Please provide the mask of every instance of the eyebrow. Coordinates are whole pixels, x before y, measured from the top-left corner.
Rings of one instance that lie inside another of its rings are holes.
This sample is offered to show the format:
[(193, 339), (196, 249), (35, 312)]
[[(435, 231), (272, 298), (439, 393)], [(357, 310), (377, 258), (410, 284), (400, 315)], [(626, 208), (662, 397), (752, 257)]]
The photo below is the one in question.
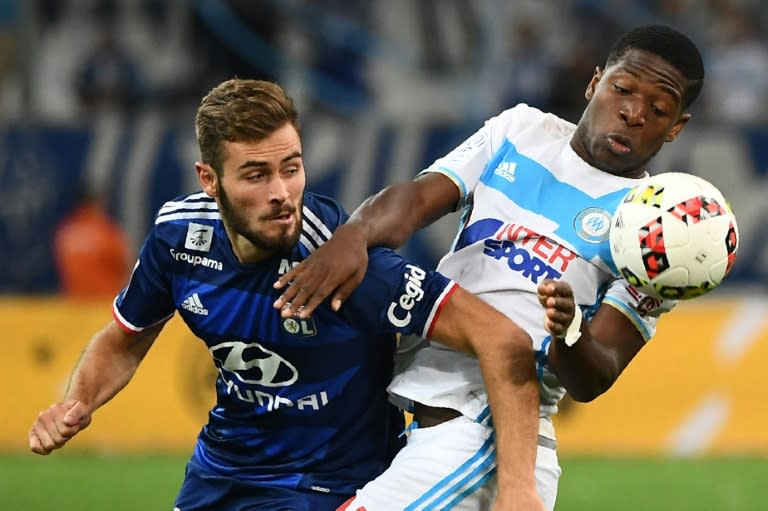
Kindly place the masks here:
[[(678, 99), (682, 100), (683, 95), (680, 91), (671, 85), (662, 80), (657, 80), (653, 83), (664, 91)], [(640, 75), (628, 67), (622, 67), (619, 69), (631, 75), (637, 79), (641, 79)]]
[[(265, 161), (259, 160), (247, 160), (247, 161), (238, 166), (238, 170), (246, 168), (255, 167), (268, 167), (269, 163)], [(303, 157), (300, 151), (295, 151), (283, 158), (280, 162), (282, 164), (286, 163), (294, 159)]]

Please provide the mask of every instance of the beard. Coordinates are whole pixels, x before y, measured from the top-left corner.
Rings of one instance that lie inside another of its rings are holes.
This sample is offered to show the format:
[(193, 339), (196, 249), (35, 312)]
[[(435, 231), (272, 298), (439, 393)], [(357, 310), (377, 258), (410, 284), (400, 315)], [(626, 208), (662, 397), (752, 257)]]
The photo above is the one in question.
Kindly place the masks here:
[[(249, 241), (255, 247), (271, 254), (280, 254), (289, 252), (298, 244), (302, 225), (302, 217), (300, 216), (292, 231), (287, 231), (279, 235), (269, 235), (251, 228), (249, 224), (249, 219), (245, 212), (233, 205), (221, 183), (219, 183), (219, 204), (220, 214), (225, 224), (235, 233)], [(286, 212), (284, 207), (276, 209), (257, 219), (259, 221), (265, 220), (271, 216), (282, 214)], [(299, 200), (298, 209), (303, 208), (303, 195)], [(290, 206), (291, 214), (295, 213), (295, 208)]]

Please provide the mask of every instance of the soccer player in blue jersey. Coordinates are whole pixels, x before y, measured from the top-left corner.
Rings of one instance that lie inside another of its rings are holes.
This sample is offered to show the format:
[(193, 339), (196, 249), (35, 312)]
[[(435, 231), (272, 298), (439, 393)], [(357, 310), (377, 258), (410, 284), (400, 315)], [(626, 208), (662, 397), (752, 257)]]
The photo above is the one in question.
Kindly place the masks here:
[(218, 370), (216, 403), (198, 438), (175, 506), (178, 511), (292, 510), (317, 511), (336, 509), (367, 481), (382, 473), (401, 446), (402, 413), (388, 402), (386, 387), (392, 375), (396, 334), (416, 334), (441, 340), (449, 347), (477, 355), (490, 386), (498, 391), (489, 395), (498, 429), (487, 438), (489, 455), (499, 460), (498, 478), (510, 488), (498, 510), (543, 510), (534, 485), (538, 394), (530, 338), (510, 320), (439, 273), (418, 268), (388, 249), (372, 249), (367, 274), (340, 314), (321, 306), (310, 315), (282, 317), (272, 306), (278, 295), (272, 283), (322, 245), (348, 217), (336, 202), (305, 191), (305, 179), (297, 113), (291, 100), (276, 83), (231, 79), (214, 88), (202, 101), (195, 123), (202, 159), (195, 165), (202, 191), (167, 202), (159, 211), (129, 281), (113, 302), (113, 320), (90, 341), (73, 373), (65, 398), (40, 414), (28, 435), (31, 451), (48, 455), (89, 425), (94, 412), (117, 394), (129, 381), (170, 317), (178, 312), (193, 333), (205, 343)]
[[(665, 143), (673, 141), (691, 117), (687, 110), (700, 92), (704, 76), (702, 58), (694, 43), (682, 34), (666, 26), (642, 26), (623, 35), (611, 49), (604, 68), (597, 67), (585, 91), (587, 105), (577, 125), (521, 103), (491, 119), (469, 139), (407, 183), (393, 185), (365, 201), (322, 248), (275, 283), (279, 289), (291, 283), (274, 306), (284, 308), (289, 301), (307, 315), (328, 296), (337, 311), (360, 280), (367, 263), (367, 246), (401, 246), (414, 231), (452, 211), (464, 211), (454, 244), (437, 269), (515, 320), (532, 338), (536, 352), (541, 404), (536, 474), (538, 491), (548, 509), (554, 508), (560, 469), (555, 452), (554, 429), (550, 420), (566, 390), (578, 401), (589, 401), (609, 389), (636, 354), (654, 334), (657, 316), (674, 305), (643, 294), (619, 278), (607, 244), (610, 219), (628, 189), (647, 177), (646, 165)], [(453, 494), (460, 504), (455, 509), (486, 510), (482, 502), (445, 482), (470, 474), (463, 463), (477, 458), (483, 450), (483, 437), (460, 429), (465, 420), (484, 422), (490, 383), (480, 381), (478, 364), (464, 354), (433, 344), (418, 352), (411, 363), (394, 379), (389, 391), (414, 405), (414, 417), (420, 425), (418, 442), (409, 441), (386, 472), (359, 492), (349, 509), (384, 509), (385, 501), (397, 509), (402, 501), (415, 510), (446, 502), (446, 496), (436, 504), (435, 495)], [(451, 450), (429, 449), (442, 441)], [(494, 487), (497, 482), (491, 479), (477, 486)], [(438, 381), (430, 376), (439, 372), (445, 376)]]

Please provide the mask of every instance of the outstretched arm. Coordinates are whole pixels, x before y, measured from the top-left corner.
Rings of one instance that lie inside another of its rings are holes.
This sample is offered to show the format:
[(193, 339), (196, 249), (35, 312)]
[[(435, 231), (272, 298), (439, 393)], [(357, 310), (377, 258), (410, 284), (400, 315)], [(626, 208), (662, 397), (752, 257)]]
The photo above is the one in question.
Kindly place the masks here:
[(506, 316), (463, 288), (457, 288), (441, 312), (433, 329), (432, 338), (455, 349), (474, 354), (479, 360), (491, 408), (497, 448), (499, 494), (494, 509), (530, 511), (544, 509), (536, 491), (534, 474), (537, 443), (539, 400), (538, 384), (535, 369), (535, 361), (530, 337)]
[(367, 248), (375, 246), (397, 248), (407, 241), (414, 232), (454, 210), (459, 200), (459, 190), (453, 182), (442, 174), (430, 173), (419, 176), (411, 182), (392, 185), (365, 200), (356, 210), (347, 222), (336, 230), (331, 239), (301, 263), (281, 277), (275, 284), (276, 289), (285, 289), (273, 306), (282, 310), (285, 318), (297, 313), (301, 317), (308, 317), (325, 298), (332, 295), (331, 306), (336, 311), (362, 280), (367, 267)]
[(46, 455), (63, 446), (76, 434), (88, 426), (93, 412), (117, 394), (130, 380), (162, 328), (162, 324), (147, 329), (139, 333), (129, 333), (123, 330), (114, 321), (98, 332), (88, 345), (73, 372), (67, 392), (63, 401), (52, 405), (38, 416), (29, 433), (29, 444), (32, 451), (38, 454)]
[(579, 331), (573, 344), (569, 346), (563, 336), (574, 318), (575, 304), (572, 290), (567, 283), (548, 280), (543, 282), (538, 286), (539, 300), (545, 310), (545, 327), (554, 335), (549, 350), (549, 365), (568, 392), (576, 401), (585, 402), (591, 401), (609, 389), (645, 343), (639, 331), (626, 316), (610, 305), (603, 304), (589, 323), (577, 317)]

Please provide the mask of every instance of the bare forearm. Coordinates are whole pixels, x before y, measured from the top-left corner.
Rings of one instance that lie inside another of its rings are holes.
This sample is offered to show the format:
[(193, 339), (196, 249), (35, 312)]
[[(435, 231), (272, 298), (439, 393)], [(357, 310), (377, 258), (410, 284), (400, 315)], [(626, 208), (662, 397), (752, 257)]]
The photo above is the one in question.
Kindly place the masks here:
[(111, 323), (96, 334), (84, 351), (73, 373), (66, 393), (65, 400), (73, 399), (83, 402), (91, 412), (97, 409), (117, 394), (130, 380), (158, 333), (160, 329), (150, 329), (138, 334), (125, 334), (115, 323)]
[(605, 347), (590, 334), (589, 329), (583, 325), (582, 334), (578, 341), (570, 347), (566, 345), (563, 339), (554, 338), (549, 351), (549, 365), (562, 384), (576, 401), (587, 402), (593, 400), (611, 387), (620, 374), (619, 363), (615, 352)]
[(431, 223), (453, 210), (458, 199), (458, 188), (444, 176), (428, 174), (411, 182), (395, 184), (368, 198), (353, 213), (347, 224), (354, 226), (365, 239), (368, 247), (379, 246), (397, 248), (404, 244), (414, 232)]
[(529, 336), (500, 312), (462, 288), (458, 288), (446, 304), (435, 325), (434, 338), (455, 349), (475, 355), (479, 360), (490, 404), (496, 438), (499, 485), (504, 492), (533, 491), (538, 424), (539, 396), (532, 342)]
[[(532, 490), (535, 484), (534, 478), (538, 427), (539, 393), (535, 370), (535, 363), (529, 338), (514, 331), (511, 335), (520, 341), (511, 345), (514, 349), (496, 350), (483, 348), (479, 357), (491, 409), (496, 440), (498, 467), (498, 479), (500, 492), (509, 492), (513, 494)], [(509, 347), (509, 343), (499, 343), (492, 334), (483, 341), (487, 345), (505, 345)]]
[(591, 401), (609, 389), (618, 378), (624, 369), (644, 345), (644, 340), (631, 322), (619, 311), (608, 305), (602, 305), (591, 322), (582, 321), (580, 338), (571, 346), (567, 346), (562, 339), (554, 338), (549, 350), (549, 365), (565, 388), (575, 400), (584, 402)]

